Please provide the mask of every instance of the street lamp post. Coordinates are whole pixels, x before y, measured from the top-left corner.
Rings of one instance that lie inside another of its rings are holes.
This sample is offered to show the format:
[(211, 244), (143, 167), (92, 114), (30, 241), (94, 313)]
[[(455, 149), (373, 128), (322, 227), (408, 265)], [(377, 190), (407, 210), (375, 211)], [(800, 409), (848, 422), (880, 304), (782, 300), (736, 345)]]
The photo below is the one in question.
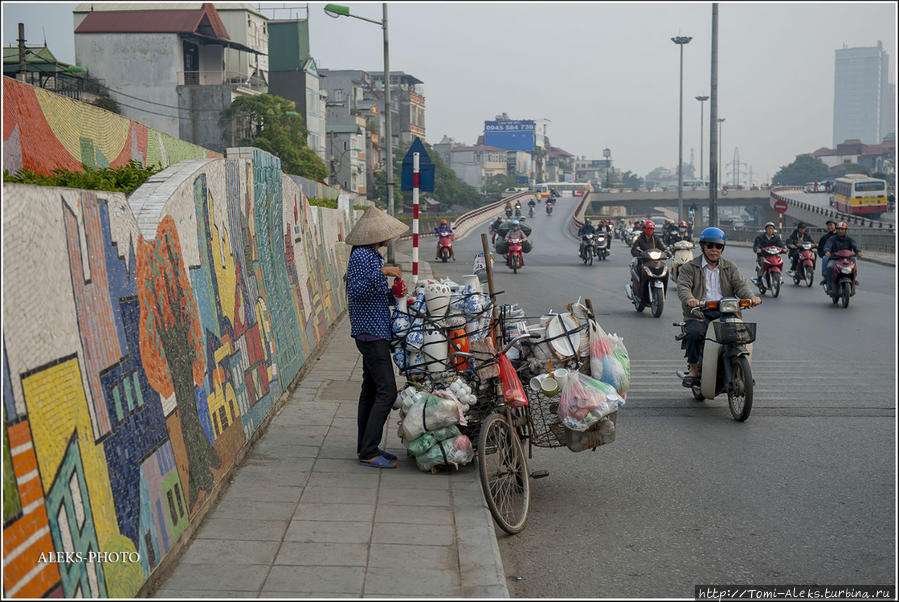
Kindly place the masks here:
[(700, 149), (700, 181), (704, 180), (703, 175), (703, 159), (704, 127), (704, 101), (708, 100), (708, 96), (699, 95), (694, 98), (700, 102), (701, 108), (701, 117), (700, 124), (701, 122)]
[(718, 118), (719, 146), (718, 150), (719, 152), (718, 164), (721, 171), (721, 176), (718, 176), (722, 186), (726, 185), (725, 180), (724, 173), (722, 161), (723, 139), (723, 123), (726, 119), (722, 117), (723, 118)]
[(692, 37), (688, 36), (677, 36), (672, 38), (672, 41), (680, 47), (680, 83), (679, 106), (679, 140), (678, 183), (678, 221), (682, 220), (683, 216), (683, 208), (682, 189), (683, 185), (682, 168), (683, 164), (682, 149), (683, 111), (683, 47), (691, 41)]
[[(387, 195), (387, 214), (394, 216), (393, 185), (392, 135), (391, 126), (391, 104), (388, 29), (388, 21), (387, 2), (382, 5), (382, 20), (380, 21), (351, 14), (349, 7), (335, 4), (327, 4), (324, 8), (325, 13), (334, 18), (342, 16), (357, 18), (381, 26), (383, 31), (384, 61), (385, 105), (386, 146), (385, 152), (387, 164), (386, 169), (387, 179), (386, 183)], [(391, 264), (395, 263), (393, 240), (389, 242), (387, 252), (387, 262)]]

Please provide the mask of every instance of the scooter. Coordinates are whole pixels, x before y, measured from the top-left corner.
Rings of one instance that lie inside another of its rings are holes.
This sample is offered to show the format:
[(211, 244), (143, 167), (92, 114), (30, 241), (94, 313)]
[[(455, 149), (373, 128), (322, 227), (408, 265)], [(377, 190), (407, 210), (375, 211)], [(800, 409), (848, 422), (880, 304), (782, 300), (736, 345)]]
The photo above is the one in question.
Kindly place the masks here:
[(690, 261), (694, 258), (693, 250), (696, 246), (693, 242), (685, 240), (678, 240), (672, 245), (673, 255), (671, 266), (672, 278), (676, 282), (678, 278), (679, 270), (680, 266)]
[(520, 204), (516, 204), (514, 210), (515, 217), (522, 217), (522, 210)]
[(552, 200), (548, 199), (545, 206), (546, 212), (547, 215), (551, 215), (553, 210), (553, 204)]
[(507, 218), (511, 218), (513, 212), (511, 207), (506, 207), (505, 210), (505, 214)]
[(776, 299), (779, 295), (783, 279), (782, 275), (783, 265), (783, 261), (780, 256), (787, 250), (774, 246), (761, 248), (761, 253), (763, 257), (761, 274), (755, 280), (760, 292), (763, 296), (768, 289)]
[(625, 243), (629, 246), (633, 246), (633, 244), (640, 235), (640, 231), (629, 231), (626, 235)]
[(438, 243), (438, 248), (437, 257), (445, 263), (449, 260), (452, 255), (452, 242), (454, 238), (454, 235), (446, 232), (439, 234)]
[(851, 258), (856, 254), (852, 251), (847, 249), (837, 251), (832, 254), (828, 266), (828, 274), (825, 291), (831, 298), (834, 304), (841, 302), (843, 308), (848, 307), (850, 297), (855, 295), (857, 268), (856, 264)]
[(534, 217), (535, 210), (534, 209), (534, 205), (529, 205), (529, 217), (532, 218)]
[(507, 263), (508, 266), (513, 269), (513, 273), (517, 274), (517, 270), (521, 267), (523, 267), (523, 256), (522, 243), (525, 239), (514, 237), (508, 238)]
[(642, 312), (646, 306), (650, 306), (652, 315), (657, 318), (663, 313), (664, 301), (668, 283), (668, 266), (662, 261), (668, 258), (668, 253), (658, 250), (643, 251), (638, 259), (643, 261), (635, 260), (631, 266), (631, 282), (625, 286), (626, 295), (633, 303), (637, 312)]
[(584, 263), (592, 265), (594, 256), (596, 255), (595, 240), (595, 235), (591, 233), (583, 234), (580, 252), (580, 256)]
[(798, 245), (798, 259), (796, 263), (797, 267), (793, 274), (793, 280), (795, 285), (799, 285), (801, 281), (805, 281), (807, 287), (811, 287), (813, 283), (815, 275), (816, 253), (812, 250), (817, 246), (814, 242), (804, 241)]
[[(739, 311), (752, 307), (749, 299), (723, 298), (718, 301), (708, 301), (693, 309), (693, 313), (705, 317), (713, 318), (705, 339), (699, 373), (699, 382), (691, 387), (695, 401), (711, 400), (723, 392), (727, 392), (729, 408), (734, 419), (742, 422), (748, 418), (752, 409), (754, 381), (751, 370), (752, 344), (756, 337), (756, 323), (746, 323), (737, 315)], [(686, 322), (675, 322), (674, 326), (680, 327), (681, 333), (674, 338), (680, 340), (682, 349), (686, 349)], [(679, 378), (683, 379), (687, 372), (677, 371)]]
[(598, 232), (596, 238), (595, 242), (596, 256), (601, 260), (605, 260), (609, 254), (608, 246), (609, 238), (607, 232)]

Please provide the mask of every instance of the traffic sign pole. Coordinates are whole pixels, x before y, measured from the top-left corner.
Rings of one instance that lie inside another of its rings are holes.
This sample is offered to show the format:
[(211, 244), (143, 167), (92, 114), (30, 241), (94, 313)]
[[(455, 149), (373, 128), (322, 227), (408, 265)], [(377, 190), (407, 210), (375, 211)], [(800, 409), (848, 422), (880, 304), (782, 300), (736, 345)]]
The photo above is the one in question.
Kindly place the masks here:
[(418, 152), (413, 153), (413, 187), (412, 191), (413, 209), (413, 220), (412, 229), (413, 237), (412, 260), (413, 289), (417, 283), (418, 279), (418, 272), (419, 250), (418, 246), (419, 238), (419, 202), (420, 156)]

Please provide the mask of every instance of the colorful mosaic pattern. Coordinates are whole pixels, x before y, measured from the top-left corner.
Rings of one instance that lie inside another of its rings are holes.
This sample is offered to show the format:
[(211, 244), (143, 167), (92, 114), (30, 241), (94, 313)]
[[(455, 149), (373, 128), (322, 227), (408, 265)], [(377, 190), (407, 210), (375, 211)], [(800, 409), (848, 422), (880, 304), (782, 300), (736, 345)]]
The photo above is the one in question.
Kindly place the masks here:
[(57, 168), (80, 171), (83, 163), (93, 168), (122, 166), (132, 159), (145, 165), (160, 164), (165, 167), (186, 159), (221, 158), (220, 154), (178, 139), (116, 114), (18, 81), (8, 77), (3, 77), (3, 166), (12, 173), (22, 167), (47, 175)]
[[(144, 236), (122, 194), (4, 184), (3, 201), (4, 304), (4, 541), (3, 594), (10, 597), (132, 597), (173, 546), (314, 349), (346, 305), (341, 278), (347, 263), (342, 241), (350, 226), (346, 212), (310, 206), (295, 182), (281, 173), (278, 158), (257, 151), (202, 164), (192, 173), (171, 169), (168, 191), (152, 241)], [(67, 552), (118, 554), (130, 562), (58, 564), (41, 559)], [(119, 141), (112, 129), (109, 140), (94, 142), (93, 155), (106, 157)]]

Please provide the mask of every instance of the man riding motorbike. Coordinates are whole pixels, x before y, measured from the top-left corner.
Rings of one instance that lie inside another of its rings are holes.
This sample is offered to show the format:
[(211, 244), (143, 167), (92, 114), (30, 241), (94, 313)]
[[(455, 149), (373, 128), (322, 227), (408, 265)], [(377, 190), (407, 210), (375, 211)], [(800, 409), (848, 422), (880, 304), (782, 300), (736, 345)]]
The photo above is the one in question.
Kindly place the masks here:
[(519, 200), (518, 201), (517, 199), (514, 207), (514, 211), (515, 217), (521, 217), (522, 213), (521, 204)]
[(530, 217), (533, 217), (535, 209), (536, 204), (537, 204), (535, 199), (531, 198), (528, 202), (529, 209), (529, 213)]
[[(511, 238), (516, 238), (526, 240), (527, 236), (521, 226), (520, 222), (517, 220), (513, 220), (511, 227), (507, 232), (504, 238), (506, 242), (509, 242)], [(521, 266), (524, 267), (524, 260), (522, 254), (521, 261)]]
[(583, 252), (584, 242), (584, 236), (588, 234), (596, 234), (596, 228), (592, 224), (590, 218), (585, 218), (585, 222), (579, 229), (577, 235), (581, 238), (578, 252), (578, 256), (581, 257)]
[(719, 300), (723, 297), (737, 297), (743, 299), (750, 299), (753, 306), (761, 303), (761, 299), (754, 295), (748, 283), (734, 263), (721, 258), (725, 245), (725, 232), (719, 228), (709, 227), (701, 232), (699, 242), (702, 254), (680, 267), (677, 285), (678, 295), (681, 301), (686, 325), (686, 355), (690, 370), (681, 383), (686, 387), (692, 387), (698, 380), (700, 363), (706, 332), (711, 321), (720, 317), (720, 312), (713, 310), (703, 311), (703, 317), (698, 317), (692, 310), (703, 302)]
[(757, 236), (753, 244), (753, 250), (757, 256), (756, 278), (751, 281), (757, 285), (762, 273), (762, 267), (764, 259), (761, 250), (764, 248), (774, 246), (780, 248), (784, 248), (785, 246), (779, 234), (775, 233), (775, 227), (774, 223), (769, 221), (765, 225), (765, 231)]
[(673, 244), (677, 240), (677, 236), (679, 231), (678, 225), (671, 221), (666, 220), (665, 226), (663, 230), (663, 240), (669, 245)]
[(502, 216), (497, 216), (495, 220), (490, 224), (489, 231), (491, 235), (491, 243), (495, 243), (495, 239), (498, 232), (499, 228), (503, 222)]
[(786, 244), (789, 251), (789, 257), (791, 260), (791, 266), (789, 273), (792, 275), (796, 270), (799, 257), (798, 247), (803, 242), (813, 242), (806, 230), (806, 225), (800, 221), (796, 228), (786, 240)]
[(692, 239), (688, 233), (687, 228), (687, 222), (681, 221), (671, 236), (669, 240), (669, 246), (679, 241), (687, 241), (692, 242)]
[(819, 285), (825, 285), (827, 277), (826, 269), (828, 261), (825, 255), (825, 249), (827, 241), (832, 237), (836, 235), (835, 229), (836, 227), (836, 222), (832, 219), (828, 219), (826, 222), (827, 232), (825, 232), (819, 240), (817, 247), (819, 257), (822, 258), (822, 279)]
[(654, 249), (662, 251), (666, 251), (666, 246), (660, 236), (654, 234), (655, 224), (650, 220), (646, 220), (643, 224), (643, 233), (636, 239), (631, 248), (631, 254), (635, 257), (639, 258), (643, 251), (648, 251)]
[[(838, 251), (843, 250), (852, 250), (856, 256), (851, 258), (856, 265), (857, 270), (857, 258), (862, 256), (860, 249), (856, 242), (846, 234), (848, 227), (846, 222), (840, 222), (836, 225), (835, 234), (826, 241), (824, 262), (829, 263), (830, 257)], [(829, 288), (829, 278), (827, 278), (827, 273), (825, 270), (825, 288)]]
[[(439, 239), (443, 235), (449, 235), (451, 241), (454, 237), (454, 233), (452, 229), (449, 225), (446, 219), (442, 219), (439, 226), (435, 230), (435, 236)], [(455, 261), (456, 260), (453, 248), (451, 244), (448, 248), (449, 248), (451, 255), (452, 260)], [(437, 256), (434, 260), (439, 261), (441, 257)], [(439, 255), (439, 244), (437, 248)]]
[(507, 217), (511, 217), (513, 211), (512, 206), (510, 201), (507, 201), (504, 208), (505, 213)]

